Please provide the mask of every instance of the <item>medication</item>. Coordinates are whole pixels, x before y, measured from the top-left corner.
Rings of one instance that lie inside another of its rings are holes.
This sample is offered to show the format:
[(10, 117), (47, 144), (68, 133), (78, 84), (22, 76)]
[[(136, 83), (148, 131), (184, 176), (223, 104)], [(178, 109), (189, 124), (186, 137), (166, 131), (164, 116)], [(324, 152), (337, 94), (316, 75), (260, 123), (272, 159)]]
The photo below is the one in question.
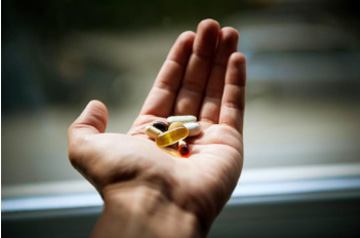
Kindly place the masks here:
[(152, 126), (147, 126), (145, 129), (145, 134), (149, 136), (152, 139), (156, 139), (162, 132), (162, 131)]
[(201, 128), (199, 123), (197, 122), (190, 122), (188, 123), (184, 123), (183, 125), (187, 128), (189, 129), (189, 135), (188, 135), (189, 137), (198, 136), (201, 132)]
[(189, 154), (189, 148), (187, 144), (184, 140), (180, 140), (178, 144), (178, 147), (177, 148), (180, 154), (184, 156)]
[(172, 123), (169, 127), (169, 130), (171, 130), (178, 127), (184, 127), (184, 124), (180, 122), (176, 122)]
[(153, 127), (154, 127), (158, 129), (163, 132), (167, 131), (168, 129), (168, 125), (160, 121), (156, 121), (153, 123)]
[(186, 127), (182, 126), (183, 127), (178, 127), (160, 134), (155, 140), (156, 144), (160, 147), (164, 147), (177, 143), (178, 141), (187, 137), (189, 133), (189, 131)]
[(193, 122), (197, 121), (197, 117), (190, 115), (186, 115), (188, 116), (172, 116), (167, 118), (167, 122), (170, 124), (176, 122), (183, 122), (181, 123)]

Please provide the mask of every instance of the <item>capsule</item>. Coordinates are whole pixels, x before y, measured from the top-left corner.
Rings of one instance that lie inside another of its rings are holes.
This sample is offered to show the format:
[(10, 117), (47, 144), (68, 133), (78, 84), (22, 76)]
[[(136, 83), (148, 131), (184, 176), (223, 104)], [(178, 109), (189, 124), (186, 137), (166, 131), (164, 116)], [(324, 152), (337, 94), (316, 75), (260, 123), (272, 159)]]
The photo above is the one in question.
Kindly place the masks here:
[(178, 147), (177, 148), (180, 154), (184, 156), (188, 155), (189, 153), (189, 148), (187, 144), (184, 140), (180, 140), (178, 144)]
[(167, 131), (168, 129), (168, 125), (163, 122), (159, 121), (155, 121), (153, 124), (153, 128), (154, 127), (158, 129), (163, 132)]
[(162, 131), (152, 126), (147, 126), (145, 129), (145, 134), (149, 136), (152, 139), (156, 139), (162, 132)]
[(201, 128), (199, 123), (197, 122), (190, 122), (188, 123), (184, 123), (183, 125), (187, 128), (189, 129), (189, 135), (187, 136), (191, 137), (198, 136), (201, 132)]
[(188, 115), (184, 116), (171, 116), (167, 118), (167, 122), (170, 124), (176, 122), (183, 122), (181, 123), (193, 122), (197, 121), (197, 117), (191, 115)]
[(168, 129), (171, 130), (178, 127), (184, 127), (184, 124), (180, 122), (175, 122), (171, 124)]
[(158, 147), (164, 147), (177, 143), (178, 141), (187, 137), (189, 133), (189, 130), (185, 127), (178, 127), (160, 134), (155, 140)]

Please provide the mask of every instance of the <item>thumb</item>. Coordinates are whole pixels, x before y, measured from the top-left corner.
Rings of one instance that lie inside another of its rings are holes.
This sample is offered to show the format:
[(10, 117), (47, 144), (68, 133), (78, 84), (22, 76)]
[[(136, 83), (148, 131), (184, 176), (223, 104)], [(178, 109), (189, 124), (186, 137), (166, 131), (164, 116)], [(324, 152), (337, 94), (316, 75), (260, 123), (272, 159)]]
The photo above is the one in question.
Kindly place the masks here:
[(84, 135), (91, 134), (96, 134), (105, 132), (107, 124), (108, 118), (108, 112), (106, 106), (101, 102), (97, 100), (90, 101), (81, 114), (73, 123), (70, 127), (68, 133), (69, 137), (75, 134), (80, 134)]
[(104, 133), (107, 125), (108, 116), (108, 112), (106, 106), (102, 102), (95, 100), (90, 101), (81, 114), (71, 125), (68, 130), (68, 146), (69, 158), (71, 162), (75, 167), (79, 168), (83, 167), (81, 165), (83, 164), (81, 159), (84, 155), (84, 151), (89, 151), (85, 149), (85, 148), (90, 146), (88, 142), (89, 135)]

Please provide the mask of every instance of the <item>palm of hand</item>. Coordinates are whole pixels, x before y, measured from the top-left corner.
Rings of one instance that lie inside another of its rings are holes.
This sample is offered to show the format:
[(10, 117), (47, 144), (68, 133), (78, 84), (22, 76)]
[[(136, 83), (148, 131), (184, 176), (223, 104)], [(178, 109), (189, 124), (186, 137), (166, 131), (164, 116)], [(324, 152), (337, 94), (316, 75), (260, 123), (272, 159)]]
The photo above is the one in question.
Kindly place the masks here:
[[(200, 122), (202, 130), (201, 134), (194, 138), (188, 138), (187, 141), (190, 148), (190, 155), (186, 158), (178, 157), (164, 151), (157, 147), (153, 141), (148, 139), (144, 133), (136, 133), (143, 130), (148, 123), (141, 124), (136, 128), (131, 129), (129, 134), (134, 136), (138, 141), (136, 142), (137, 146), (143, 144), (141, 148), (146, 148), (144, 155), (140, 160), (149, 162), (149, 167), (156, 166), (151, 172), (149, 176), (160, 177), (162, 181), (169, 181), (174, 184), (171, 198), (181, 206), (188, 205), (194, 202), (193, 207), (197, 207), (217, 214), (225, 202), (229, 197), (239, 177), (242, 166), (242, 136), (238, 131), (226, 125), (212, 124), (205, 122)], [(165, 120), (163, 118), (157, 118), (153, 116), (145, 116), (145, 121)], [(159, 153), (158, 156), (149, 157), (145, 155)], [(142, 171), (146, 174), (146, 169)], [(156, 171), (155, 176), (152, 171)], [(213, 199), (219, 195), (218, 199)]]
[[(190, 207), (201, 216), (208, 217), (216, 216), (229, 197), (238, 179), (242, 166), (242, 136), (238, 131), (226, 125), (210, 124), (200, 121), (203, 131), (201, 135), (189, 141), (191, 152), (188, 158), (177, 157), (158, 148), (155, 143), (144, 134), (143, 130), (148, 123), (141, 124), (131, 129), (127, 135), (109, 133), (93, 135), (92, 139), (94, 157), (98, 157), (94, 171), (88, 175), (100, 191), (113, 192), (113, 186), (131, 180), (141, 184), (159, 186), (166, 189), (165, 193), (173, 201), (181, 207)], [(165, 120), (154, 116), (146, 116), (145, 121)]]
[[(104, 133), (107, 122), (107, 109), (102, 103), (95, 101), (89, 104), (82, 114), (69, 129), (69, 157), (74, 166), (97, 188), (104, 198), (128, 182), (159, 187), (169, 200), (174, 202), (183, 209), (187, 209), (210, 221), (216, 216), (226, 202), (235, 186), (240, 175), (243, 159), (242, 131), (245, 91), (245, 60), (243, 55), (235, 53), (238, 37), (236, 30), (229, 28), (220, 29), (217, 23), (209, 19), (199, 24), (197, 35), (187, 32), (180, 35), (170, 52), (138, 117), (127, 135), (110, 133)], [(156, 120), (165, 121), (169, 115), (197, 115), (203, 131), (199, 136), (187, 139), (191, 153), (188, 158), (176, 157), (158, 148), (155, 143), (144, 135), (144, 128)]]

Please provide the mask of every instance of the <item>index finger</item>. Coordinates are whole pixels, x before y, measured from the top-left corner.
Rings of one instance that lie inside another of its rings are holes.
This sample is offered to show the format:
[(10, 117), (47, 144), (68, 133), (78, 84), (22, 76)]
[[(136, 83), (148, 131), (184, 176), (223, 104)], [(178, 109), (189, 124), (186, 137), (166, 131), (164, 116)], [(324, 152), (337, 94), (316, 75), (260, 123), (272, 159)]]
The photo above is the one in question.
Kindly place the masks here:
[(190, 56), (192, 51), (193, 43), (195, 37), (195, 33), (189, 31), (181, 34), (176, 41), (173, 46), (157, 77), (151, 90), (141, 110), (140, 115), (153, 115), (161, 117), (168, 117), (173, 110), (174, 105), (177, 92), (183, 78), (184, 73)]

